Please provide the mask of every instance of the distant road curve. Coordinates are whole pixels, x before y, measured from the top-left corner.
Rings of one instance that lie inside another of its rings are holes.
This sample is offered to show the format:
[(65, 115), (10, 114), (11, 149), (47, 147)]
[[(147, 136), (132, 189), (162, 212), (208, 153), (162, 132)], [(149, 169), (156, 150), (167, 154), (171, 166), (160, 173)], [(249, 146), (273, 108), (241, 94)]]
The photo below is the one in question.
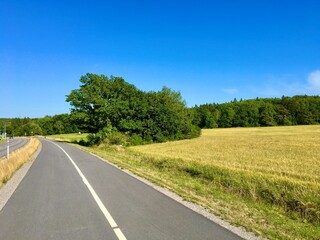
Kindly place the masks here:
[[(26, 138), (12, 138), (14, 139), (9, 139), (10, 148), (9, 146), (10, 153), (24, 146), (28, 143), (30, 139)], [(7, 142), (0, 144), (0, 158), (5, 157), (7, 153)]]

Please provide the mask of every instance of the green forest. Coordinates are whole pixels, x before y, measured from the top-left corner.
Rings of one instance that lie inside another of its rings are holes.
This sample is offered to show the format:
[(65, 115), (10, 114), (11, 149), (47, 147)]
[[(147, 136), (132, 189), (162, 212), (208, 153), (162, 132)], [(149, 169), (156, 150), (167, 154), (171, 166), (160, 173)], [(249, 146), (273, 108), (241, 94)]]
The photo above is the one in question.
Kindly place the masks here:
[(320, 96), (300, 96), (276, 98), (259, 98), (248, 100), (234, 100), (228, 103), (219, 104), (213, 103), (188, 108), (180, 93), (167, 87), (158, 92), (152, 91), (147, 92), (140, 90), (120, 77), (107, 76), (88, 73), (80, 78), (80, 87), (71, 91), (66, 97), (66, 101), (70, 103), (70, 113), (33, 119), (25, 118), (0, 119), (0, 134), (6, 129), (7, 134), (15, 136), (48, 135), (81, 132), (89, 133), (87, 144), (98, 144), (108, 138), (110, 143), (133, 145), (156, 142), (160, 142), (199, 137), (201, 128), (219, 128), (242, 127), (301, 125), (320, 124)]
[(242, 100), (238, 101), (235, 99), (229, 103), (219, 104), (208, 104), (197, 106), (193, 108), (193, 123), (201, 128), (218, 128), (241, 127), (277, 126), (303, 125), (320, 124), (320, 96), (305, 96), (283, 97), (281, 98), (260, 98), (249, 100)]

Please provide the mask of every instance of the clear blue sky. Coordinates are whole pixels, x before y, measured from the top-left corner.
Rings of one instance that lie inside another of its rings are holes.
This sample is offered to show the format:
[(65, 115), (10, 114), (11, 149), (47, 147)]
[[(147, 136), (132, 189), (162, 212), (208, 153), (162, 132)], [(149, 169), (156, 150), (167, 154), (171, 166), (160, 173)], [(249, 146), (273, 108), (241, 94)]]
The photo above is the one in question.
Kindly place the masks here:
[(143, 90), (160, 90), (164, 85), (180, 92), (189, 106), (211, 103), (220, 103), (242, 98), (271, 97), (291, 96), (301, 94), (320, 95), (320, 0), (275, 0), (177, 1), (173, 0), (155, 1), (117, 1), (99, 0), (83, 1), (57, 0), (53, 1), (17, 0), (0, 0), (0, 117), (40, 117), (69, 112), (69, 105), (65, 101), (65, 95), (79, 87), (79, 78), (87, 72), (101, 74), (119, 76)]

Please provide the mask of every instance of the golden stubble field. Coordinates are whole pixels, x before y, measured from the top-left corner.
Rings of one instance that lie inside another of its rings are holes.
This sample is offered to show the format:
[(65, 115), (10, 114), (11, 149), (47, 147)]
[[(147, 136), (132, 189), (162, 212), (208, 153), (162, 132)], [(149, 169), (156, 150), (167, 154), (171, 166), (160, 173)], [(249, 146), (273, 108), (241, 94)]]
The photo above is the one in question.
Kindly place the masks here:
[(319, 183), (320, 179), (320, 126), (295, 126), (291, 127), (248, 128), (214, 129), (206, 129), (202, 131), (202, 136), (196, 139), (147, 145), (137, 146), (130, 148), (136, 151), (153, 156), (173, 158), (181, 159), (191, 161), (197, 161), (202, 163), (229, 169), (240, 170), (258, 174), (269, 175), (270, 177), (289, 178), (295, 181), (303, 181)]

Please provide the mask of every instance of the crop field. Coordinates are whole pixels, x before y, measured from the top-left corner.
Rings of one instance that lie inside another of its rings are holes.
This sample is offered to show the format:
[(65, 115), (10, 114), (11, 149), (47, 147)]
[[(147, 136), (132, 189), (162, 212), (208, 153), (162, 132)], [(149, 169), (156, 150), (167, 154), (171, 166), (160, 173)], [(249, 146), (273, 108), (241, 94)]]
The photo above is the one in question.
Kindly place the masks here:
[(320, 183), (320, 126), (296, 126), (293, 127), (253, 128), (244, 128), (203, 130), (201, 137), (196, 139), (132, 147), (135, 151), (156, 157), (182, 159), (185, 161), (195, 161), (204, 165), (222, 168), (228, 170), (247, 173), (259, 176), (287, 180), (298, 183)]
[(177, 193), (188, 201), (196, 202), (235, 225), (239, 225), (259, 235), (272, 239), (320, 239), (320, 125), (310, 126), (275, 127), (257, 128), (239, 128), (203, 130), (201, 137), (195, 139), (130, 147), (100, 145), (99, 147), (87, 147), (86, 149), (114, 163)]

